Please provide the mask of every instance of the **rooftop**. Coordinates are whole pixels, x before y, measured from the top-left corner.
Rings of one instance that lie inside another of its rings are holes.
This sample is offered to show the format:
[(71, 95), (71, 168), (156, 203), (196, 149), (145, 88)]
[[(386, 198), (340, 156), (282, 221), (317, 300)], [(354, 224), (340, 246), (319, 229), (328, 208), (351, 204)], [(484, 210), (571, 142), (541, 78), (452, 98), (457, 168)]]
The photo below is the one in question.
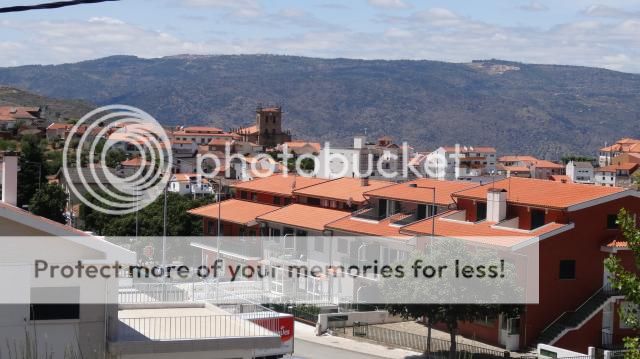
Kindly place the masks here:
[(339, 200), (345, 202), (350, 201), (354, 203), (362, 203), (366, 201), (364, 193), (395, 184), (390, 182), (377, 180), (368, 180), (369, 184), (363, 187), (361, 178), (344, 177), (326, 181), (316, 185), (300, 189), (294, 191), (294, 195), (299, 195), (319, 198)]
[[(432, 231), (435, 231), (434, 235), (438, 236), (456, 238), (479, 243), (507, 247), (513, 247), (546, 235), (552, 234), (562, 230), (571, 229), (574, 224), (568, 224), (550, 223), (532, 230), (525, 230), (512, 228), (491, 222), (484, 221), (478, 222), (470, 222), (454, 219), (452, 217), (464, 212), (458, 210), (443, 213), (437, 216), (408, 225), (401, 229), (401, 233), (417, 235), (431, 235)], [(432, 224), (435, 219), (435, 225)]]
[(193, 209), (188, 211), (188, 213), (207, 218), (218, 219), (218, 207), (220, 206), (221, 221), (247, 225), (253, 225), (257, 217), (272, 211), (279, 209), (279, 207), (253, 202), (234, 199), (230, 199), (219, 203), (221, 204), (216, 203)]
[(324, 230), (326, 225), (339, 219), (351, 216), (348, 212), (331, 209), (310, 206), (299, 204), (293, 204), (262, 215), (257, 218), (260, 221), (271, 222), (290, 226), (294, 227), (320, 231)]
[(516, 162), (520, 161), (527, 162), (534, 162), (538, 159), (532, 156), (524, 155), (506, 155), (508, 156), (503, 156), (499, 157), (498, 162)]
[(361, 235), (376, 236), (399, 239), (407, 239), (412, 238), (412, 236), (400, 233), (400, 226), (391, 225), (393, 222), (398, 220), (407, 215), (397, 214), (378, 222), (359, 219), (352, 216), (345, 217), (326, 225), (327, 229), (337, 230)]
[[(433, 179), (422, 178), (408, 182), (384, 187), (364, 193), (364, 197), (375, 197), (412, 202), (432, 203), (433, 199), (433, 190), (430, 189), (435, 187), (435, 200), (436, 204), (445, 206), (454, 202), (451, 197), (452, 193), (478, 186), (478, 184), (474, 183), (459, 181), (444, 181)], [(417, 187), (410, 186), (415, 184)]]
[(238, 183), (232, 186), (237, 190), (241, 190), (266, 193), (274, 194), (284, 196), (292, 196), (293, 191), (322, 183), (328, 181), (325, 179), (288, 175), (274, 175), (266, 177), (254, 179), (254, 180)]
[(636, 163), (620, 163), (622, 164), (615, 165), (611, 165), (595, 169), (596, 172), (616, 172), (619, 170), (623, 170), (632, 171), (636, 169), (640, 165)]
[(544, 208), (554, 208), (565, 209), (580, 204), (609, 196), (624, 191), (622, 188), (596, 186), (584, 184), (573, 184), (557, 182), (546, 180), (533, 179), (514, 177), (509, 178), (469, 189), (454, 194), (455, 197), (468, 198), (486, 200), (487, 194), (487, 190), (493, 188), (505, 189), (507, 192), (507, 201), (511, 203), (516, 204), (536, 206)]
[[(495, 153), (496, 151), (497, 150), (493, 147), (483, 146), (462, 146), (462, 144), (459, 148), (460, 152), (468, 152), (489, 153)], [(455, 146), (443, 146), (444, 150), (447, 152), (454, 152), (455, 150)]]

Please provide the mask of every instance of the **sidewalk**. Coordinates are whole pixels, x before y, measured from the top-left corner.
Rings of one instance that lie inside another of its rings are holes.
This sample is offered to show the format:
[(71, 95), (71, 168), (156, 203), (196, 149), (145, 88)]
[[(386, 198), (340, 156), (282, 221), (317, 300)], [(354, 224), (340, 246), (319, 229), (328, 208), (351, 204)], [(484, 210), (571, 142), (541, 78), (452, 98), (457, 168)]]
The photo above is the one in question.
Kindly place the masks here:
[(348, 350), (377, 357), (396, 359), (411, 358), (421, 358), (421, 353), (403, 349), (395, 348), (339, 337), (327, 335), (315, 336), (315, 328), (309, 325), (295, 322), (295, 330), (294, 334), (295, 338), (306, 341), (322, 345), (338, 348), (344, 350)]

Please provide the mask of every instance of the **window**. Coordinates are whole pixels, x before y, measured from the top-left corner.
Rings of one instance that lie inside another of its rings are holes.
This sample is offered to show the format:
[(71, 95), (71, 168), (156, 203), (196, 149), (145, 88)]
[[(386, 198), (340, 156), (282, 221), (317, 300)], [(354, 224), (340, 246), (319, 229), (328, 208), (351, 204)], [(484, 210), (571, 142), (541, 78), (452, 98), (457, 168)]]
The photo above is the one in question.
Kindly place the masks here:
[(276, 243), (280, 243), (280, 236), (281, 234), (280, 229), (271, 228), (271, 236), (274, 242)]
[(608, 215), (607, 216), (607, 229), (618, 229), (617, 220), (617, 215), (615, 214), (610, 214)]
[(544, 210), (536, 209), (531, 209), (531, 229), (534, 229), (543, 226), (545, 223), (545, 214)]
[(323, 237), (318, 236), (314, 238), (314, 247), (315, 251), (320, 252), (322, 252), (324, 249), (324, 244)]
[[(31, 288), (31, 301), (36, 303), (30, 305), (30, 320), (64, 320), (79, 319), (80, 313), (80, 304), (79, 306), (80, 290), (78, 287), (42, 287), (40, 288)], [(64, 304), (37, 304), (49, 300), (60, 302), (69, 302)]]
[(243, 191), (240, 191), (240, 198), (243, 199), (247, 199), (247, 192)]
[(347, 239), (343, 238), (338, 238), (337, 249), (338, 253), (340, 253), (344, 254), (348, 253), (348, 243)]
[(273, 204), (278, 205), (282, 204), (281, 203), (281, 198), (279, 197), (273, 197)]
[(561, 260), (559, 266), (559, 279), (575, 279), (576, 277), (576, 264), (575, 260)]
[(291, 203), (291, 199), (289, 198), (285, 198), (284, 201), (284, 205), (289, 205)]
[(253, 201), (257, 201), (257, 195), (256, 193), (252, 193), (251, 196), (251, 200)]
[(486, 219), (487, 211), (487, 206), (486, 202), (477, 202), (476, 207), (476, 221), (481, 221)]
[(307, 204), (312, 205), (319, 206), (320, 204), (320, 199), (318, 198), (309, 197), (308, 199), (307, 197)]

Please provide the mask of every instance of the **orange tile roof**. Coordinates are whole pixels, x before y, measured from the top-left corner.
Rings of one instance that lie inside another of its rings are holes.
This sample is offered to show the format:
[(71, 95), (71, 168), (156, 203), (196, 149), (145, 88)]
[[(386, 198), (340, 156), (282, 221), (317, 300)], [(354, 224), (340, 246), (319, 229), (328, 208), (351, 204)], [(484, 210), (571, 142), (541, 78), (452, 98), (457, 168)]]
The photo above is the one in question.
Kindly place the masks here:
[(550, 178), (550, 180), (558, 182), (567, 183), (571, 183), (572, 181), (570, 177), (565, 175), (551, 175)]
[(547, 208), (559, 208), (563, 209), (575, 205), (624, 191), (622, 188), (597, 186), (582, 184), (568, 184), (546, 180), (515, 177), (509, 177), (509, 178), (486, 184), (456, 193), (454, 197), (470, 198), (486, 200), (487, 190), (493, 188), (506, 189), (508, 202), (516, 204), (536, 206)]
[[(435, 188), (435, 200), (438, 205), (448, 205), (454, 202), (451, 196), (452, 193), (477, 186), (480, 184), (460, 181), (444, 181), (433, 179), (422, 178), (408, 182), (389, 186), (363, 193), (365, 197), (377, 197), (396, 200), (412, 202), (431, 203), (433, 199), (433, 192), (430, 188)], [(410, 184), (415, 184), (419, 187), (411, 187)]]
[(202, 126), (191, 126), (187, 127), (183, 127), (182, 131), (188, 133), (219, 133), (223, 132), (223, 130), (219, 128), (214, 127)]
[(40, 109), (37, 107), (32, 107), (10, 106), (0, 106), (0, 118), (5, 120), (24, 119), (38, 119), (30, 112), (36, 112)]
[[(220, 202), (221, 207), (220, 210), (221, 220), (225, 222), (238, 223), (236, 224), (248, 225), (255, 221), (257, 217), (280, 208), (278, 207), (254, 202), (232, 199), (231, 199)], [(208, 205), (190, 210), (187, 213), (207, 218), (218, 219), (218, 203)]]
[(289, 141), (291, 142), (286, 142), (282, 145), (287, 145), (287, 147), (294, 150), (297, 149), (301, 148), (307, 145), (313, 148), (315, 152), (319, 152), (321, 150), (321, 146), (320, 143), (313, 142), (299, 141)]
[(530, 172), (530, 169), (526, 167), (522, 166), (503, 166), (503, 167), (505, 171), (516, 172)]
[(47, 128), (47, 130), (55, 130), (62, 129), (67, 130), (72, 128), (74, 126), (71, 124), (57, 122), (50, 124)]
[(257, 134), (258, 132), (257, 126), (255, 125), (252, 126), (244, 127), (237, 130), (236, 133), (243, 134)]
[[(435, 230), (434, 236), (457, 238), (479, 243), (501, 246), (511, 247), (560, 229), (569, 229), (574, 226), (571, 224), (561, 224), (552, 222), (531, 231), (504, 227), (491, 222), (484, 221), (475, 223), (449, 219), (450, 215), (459, 213), (461, 211), (450, 211), (431, 218), (402, 227), (401, 233), (417, 235), (431, 235), (433, 230)], [(435, 226), (432, 224), (435, 218)]]
[(174, 144), (193, 144), (193, 142), (189, 140), (183, 140), (173, 139), (170, 141)]
[(369, 180), (369, 186), (361, 186), (361, 178), (344, 177), (327, 181), (326, 182), (294, 191), (294, 195), (299, 195), (312, 197), (345, 201), (345, 202), (350, 200), (354, 203), (362, 203), (366, 201), (363, 195), (366, 192), (395, 184), (390, 182), (377, 180)]
[(395, 215), (378, 222), (368, 221), (358, 219), (351, 216), (345, 217), (326, 225), (326, 228), (329, 229), (347, 232), (359, 235), (376, 236), (400, 239), (407, 239), (412, 238), (412, 236), (400, 233), (400, 227), (391, 225), (392, 222), (400, 219), (399, 215)]
[(619, 170), (625, 170), (632, 171), (640, 165), (636, 163), (621, 163), (623, 164), (615, 165), (611, 165), (603, 167), (597, 168), (596, 167), (595, 172), (615, 172)]
[(532, 156), (524, 155), (506, 155), (508, 156), (503, 156), (499, 157), (498, 162), (516, 162), (520, 161), (527, 162), (534, 162), (538, 160), (538, 159)]
[(294, 227), (320, 231), (324, 230), (326, 225), (339, 219), (350, 216), (350, 213), (333, 209), (310, 206), (299, 204), (293, 204), (281, 208), (275, 211), (267, 213), (256, 218), (261, 221), (270, 222), (281, 224)]
[(326, 179), (314, 178), (290, 175), (273, 175), (271, 176), (262, 178), (258, 178), (253, 180), (234, 184), (232, 187), (238, 190), (243, 190), (257, 192), (267, 193), (285, 196), (292, 196), (295, 184), (295, 189), (301, 189), (310, 186), (316, 185), (327, 181)]
[(563, 165), (555, 163), (550, 161), (544, 160), (537, 160), (532, 164), (534, 167), (541, 168), (554, 168), (561, 169), (565, 168)]
[(619, 240), (615, 239), (607, 243), (606, 247), (613, 248), (621, 248), (625, 249), (628, 248), (628, 242), (624, 240)]
[[(142, 165), (143, 163), (142, 157), (138, 156), (121, 162), (120, 164), (123, 166), (128, 167), (138, 167)], [(149, 165), (148, 161), (144, 161), (144, 166)]]

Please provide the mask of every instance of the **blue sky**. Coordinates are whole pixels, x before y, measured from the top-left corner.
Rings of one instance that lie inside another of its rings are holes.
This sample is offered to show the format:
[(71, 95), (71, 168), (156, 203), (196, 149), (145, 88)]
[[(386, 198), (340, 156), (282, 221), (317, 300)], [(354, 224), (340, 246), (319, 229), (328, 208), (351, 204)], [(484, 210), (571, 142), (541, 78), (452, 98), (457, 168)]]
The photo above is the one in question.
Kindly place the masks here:
[[(604, 2), (581, 0), (546, 1), (542, 0), (448, 0), (327, 0), (123, 0), (118, 2), (70, 7), (62, 9), (9, 14), (0, 14), (0, 66), (14, 66), (28, 64), (54, 64), (79, 61), (118, 54), (126, 54), (149, 58), (179, 54), (237, 54), (270, 53), (330, 58), (339, 57), (374, 59), (423, 59), (462, 62), (478, 59), (496, 58), (535, 63), (552, 63), (603, 67), (616, 70), (640, 73), (640, 1), (612, 0)], [(46, 0), (10, 0), (1, 2), (3, 6), (31, 4)]]

